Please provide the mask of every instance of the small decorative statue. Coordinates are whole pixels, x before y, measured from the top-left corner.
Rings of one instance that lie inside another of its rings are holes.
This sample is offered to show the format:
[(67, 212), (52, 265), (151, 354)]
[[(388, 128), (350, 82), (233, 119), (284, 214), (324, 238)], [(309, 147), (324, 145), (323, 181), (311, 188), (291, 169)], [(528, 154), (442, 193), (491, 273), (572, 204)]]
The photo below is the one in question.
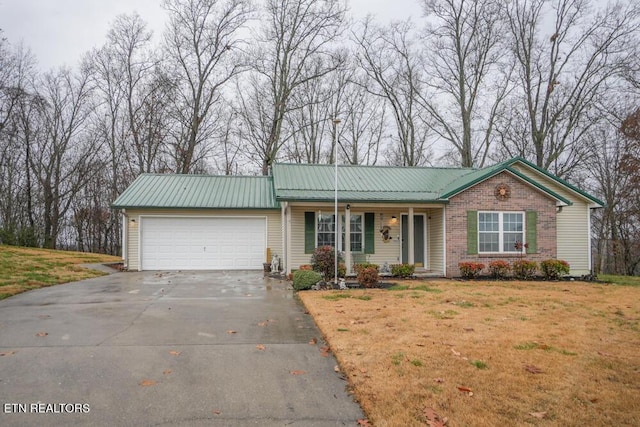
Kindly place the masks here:
[(383, 273), (390, 273), (390, 268), (388, 262), (384, 262), (383, 266), (382, 267), (380, 272)]
[(275, 254), (272, 256), (271, 267), (271, 272), (276, 273), (280, 271), (280, 260), (277, 254)]
[(344, 278), (340, 278), (339, 281), (339, 289), (342, 290), (346, 290), (347, 288)]

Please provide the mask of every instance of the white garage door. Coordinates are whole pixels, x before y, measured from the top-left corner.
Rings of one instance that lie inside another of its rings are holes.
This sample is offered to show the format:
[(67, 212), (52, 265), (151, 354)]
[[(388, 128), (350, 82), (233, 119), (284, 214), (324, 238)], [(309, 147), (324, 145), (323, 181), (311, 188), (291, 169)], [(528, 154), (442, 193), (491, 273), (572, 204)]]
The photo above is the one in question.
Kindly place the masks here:
[(141, 269), (146, 270), (205, 270), (228, 269), (261, 269), (266, 256), (266, 218), (220, 217), (199, 218), (187, 217), (144, 217), (141, 221)]

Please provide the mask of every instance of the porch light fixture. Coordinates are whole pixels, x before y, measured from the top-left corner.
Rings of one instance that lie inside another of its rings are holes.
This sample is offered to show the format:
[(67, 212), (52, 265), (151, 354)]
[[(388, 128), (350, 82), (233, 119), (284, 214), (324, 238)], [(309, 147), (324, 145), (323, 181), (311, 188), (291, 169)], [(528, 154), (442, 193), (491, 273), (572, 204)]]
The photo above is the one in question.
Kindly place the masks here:
[(395, 215), (391, 217), (391, 219), (390, 223), (392, 224), (396, 224), (397, 222), (397, 218)]

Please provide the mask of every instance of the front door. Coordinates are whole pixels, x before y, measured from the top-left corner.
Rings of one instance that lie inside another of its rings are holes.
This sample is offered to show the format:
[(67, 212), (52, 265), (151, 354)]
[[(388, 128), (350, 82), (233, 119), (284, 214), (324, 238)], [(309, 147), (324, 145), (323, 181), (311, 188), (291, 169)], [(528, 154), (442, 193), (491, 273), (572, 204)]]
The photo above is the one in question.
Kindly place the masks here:
[[(416, 267), (424, 267), (425, 263), (425, 214), (414, 214), (414, 263)], [(409, 246), (408, 229), (409, 231), (408, 222), (408, 214), (402, 214), (401, 219), (402, 245), (402, 263), (408, 263), (408, 250)]]

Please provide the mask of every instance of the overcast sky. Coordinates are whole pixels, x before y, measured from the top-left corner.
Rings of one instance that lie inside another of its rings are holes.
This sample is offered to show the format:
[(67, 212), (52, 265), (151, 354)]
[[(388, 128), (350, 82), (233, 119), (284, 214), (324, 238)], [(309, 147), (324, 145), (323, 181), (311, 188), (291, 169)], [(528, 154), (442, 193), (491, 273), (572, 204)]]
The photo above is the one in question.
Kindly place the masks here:
[[(11, 44), (16, 45), (22, 41), (33, 52), (43, 70), (64, 65), (75, 66), (83, 53), (104, 43), (106, 34), (115, 17), (119, 14), (137, 12), (149, 25), (156, 37), (163, 31), (166, 14), (160, 6), (162, 0), (0, 0), (0, 27)], [(382, 21), (420, 17), (421, 11), (418, 0), (350, 0), (351, 13), (358, 18), (373, 13)]]

